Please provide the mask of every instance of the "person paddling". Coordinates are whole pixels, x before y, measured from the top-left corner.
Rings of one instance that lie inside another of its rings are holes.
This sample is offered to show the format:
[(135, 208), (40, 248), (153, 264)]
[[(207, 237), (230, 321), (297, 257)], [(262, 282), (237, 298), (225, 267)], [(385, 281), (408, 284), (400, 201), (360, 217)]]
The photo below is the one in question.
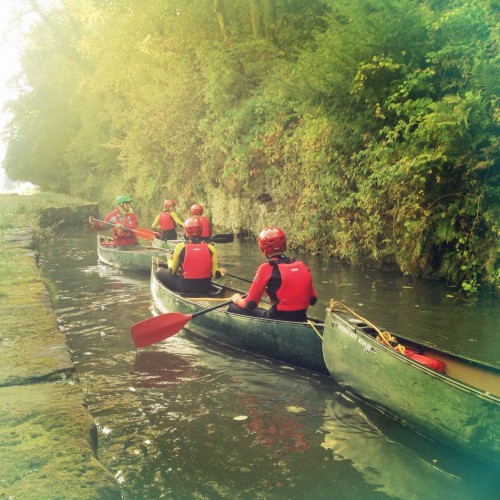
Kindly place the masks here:
[[(267, 260), (264, 264), (260, 265), (246, 297), (244, 298), (239, 294), (234, 294), (231, 298), (233, 302), (228, 308), (228, 312), (252, 316), (290, 321), (303, 322), (307, 321), (307, 308), (317, 302), (317, 294), (314, 288), (310, 270), (302, 261), (291, 258), (284, 255), (286, 248), (286, 235), (280, 227), (267, 227), (257, 236), (259, 247)], [(257, 307), (264, 292), (270, 297), (271, 305), (269, 309), (264, 309)]]
[[(139, 244), (135, 233), (128, 229), (134, 229), (138, 227), (138, 219), (132, 208), (131, 204), (133, 201), (131, 197), (121, 195), (116, 198), (116, 203), (117, 207), (105, 217), (104, 221), (108, 223), (112, 224), (113, 247), (120, 250), (127, 250)], [(103, 230), (109, 226), (90, 217), (89, 222), (94, 229)]]
[(184, 228), (184, 225), (174, 210), (176, 203), (173, 199), (166, 199), (163, 204), (164, 210), (157, 215), (152, 225), (153, 230), (156, 230), (159, 225), (161, 232), (161, 240), (165, 241), (170, 240), (177, 240), (176, 225)]
[(190, 211), (192, 216), (198, 218), (202, 223), (202, 228), (201, 241), (209, 241), (212, 235), (212, 230), (211, 225), (207, 216), (203, 215), (204, 207), (200, 204), (196, 203), (191, 207)]
[(157, 270), (157, 278), (170, 289), (176, 291), (183, 293), (196, 293), (205, 294), (209, 292), (211, 288), (211, 278), (219, 278), (226, 273), (224, 268), (218, 268), (216, 251), (214, 246), (209, 243), (201, 241), (202, 225), (201, 221), (195, 217), (189, 217), (184, 224), (184, 236), (187, 241), (178, 243), (175, 247), (169, 263), (169, 269), (161, 268)]

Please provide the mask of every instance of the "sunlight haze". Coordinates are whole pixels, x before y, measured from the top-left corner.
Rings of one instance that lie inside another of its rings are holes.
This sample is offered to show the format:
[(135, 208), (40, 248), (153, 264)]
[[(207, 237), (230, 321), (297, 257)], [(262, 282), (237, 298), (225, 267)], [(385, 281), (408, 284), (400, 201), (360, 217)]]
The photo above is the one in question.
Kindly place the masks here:
[[(21, 32), (9, 29), (16, 4), (15, 0), (2, 0), (0, 3), (0, 68), (0, 104), (1, 108), (0, 117), (0, 161), (3, 162), (6, 150), (6, 145), (4, 142), (4, 133), (5, 127), (11, 117), (4, 109), (8, 100), (15, 97), (15, 91), (9, 87), (9, 82), (20, 69), (18, 58), (21, 46)], [(5, 182), (5, 175), (2, 167), (0, 174), (0, 190), (3, 189)]]
[[(11, 116), (5, 109), (8, 101), (16, 97), (16, 91), (13, 87), (15, 77), (19, 72), (21, 68), (19, 59), (23, 44), (23, 33), (26, 32), (36, 16), (32, 13), (19, 16), (16, 20), (16, 14), (21, 9), (23, 4), (18, 0), (0, 0), (0, 191), (6, 188), (6, 184), (7, 178), (4, 171), (3, 164), (7, 147), (5, 136), (6, 128)], [(45, 0), (39, 4), (44, 8), (54, 3), (52, 0)]]

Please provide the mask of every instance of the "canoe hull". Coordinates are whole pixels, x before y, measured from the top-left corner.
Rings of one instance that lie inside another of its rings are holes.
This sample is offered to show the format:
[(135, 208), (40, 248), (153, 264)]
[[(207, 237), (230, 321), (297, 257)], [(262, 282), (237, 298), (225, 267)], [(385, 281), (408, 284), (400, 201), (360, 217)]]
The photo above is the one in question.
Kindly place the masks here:
[(325, 325), (323, 352), (328, 371), (337, 382), (417, 430), (433, 438), (445, 442), (483, 459), (500, 463), (500, 398), (430, 369), (381, 344), (373, 337), (356, 328), (348, 315), (328, 310)]
[[(317, 334), (309, 324), (278, 321), (244, 316), (227, 313), (225, 307), (196, 317), (189, 321), (185, 328), (192, 333), (230, 347), (267, 357), (284, 363), (320, 373), (327, 373), (326, 367), (323, 360), (321, 340), (318, 334), (322, 335), (323, 331), (323, 324), (317, 324)], [(186, 314), (193, 314), (215, 303), (201, 304), (172, 292), (156, 279), (154, 265), (151, 276), (151, 290), (155, 305), (159, 311), (163, 313), (176, 311)]]
[[(152, 246), (159, 249), (163, 249), (169, 251), (174, 249), (176, 244), (183, 240), (172, 240), (164, 241), (160, 239), (155, 236), (152, 242)], [(149, 273), (150, 269), (148, 266), (148, 271)]]
[(158, 249), (150, 247), (141, 247), (137, 249), (129, 250), (118, 250), (112, 247), (107, 247), (103, 245), (103, 237), (98, 235), (97, 244), (97, 252), (100, 261), (112, 267), (141, 272), (150, 272), (152, 257), (165, 258), (165, 250)]

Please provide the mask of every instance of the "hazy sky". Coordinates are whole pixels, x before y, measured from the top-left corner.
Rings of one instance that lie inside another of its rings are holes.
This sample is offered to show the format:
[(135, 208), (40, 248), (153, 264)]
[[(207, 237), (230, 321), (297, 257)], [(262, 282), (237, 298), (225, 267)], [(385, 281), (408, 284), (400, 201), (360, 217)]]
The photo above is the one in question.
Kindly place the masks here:
[[(9, 83), (20, 70), (19, 56), (23, 46), (23, 35), (28, 29), (34, 20), (38, 20), (38, 16), (26, 9), (26, 13), (21, 17), (15, 15), (23, 5), (23, 0), (0, 0), (0, 192), (4, 188), (5, 182), (5, 173), (3, 167), (3, 162), (6, 151), (6, 146), (4, 136), (6, 126), (11, 117), (4, 109), (4, 107), (7, 101), (16, 97), (16, 92), (10, 87)], [(57, 0), (38, 0), (39, 5), (45, 9), (57, 4)]]
[(3, 138), (4, 128), (9, 118), (3, 109), (5, 102), (9, 99), (15, 97), (15, 93), (8, 86), (8, 82), (19, 70), (19, 65), (18, 58), (22, 37), (21, 30), (8, 30), (12, 20), (12, 13), (18, 0), (0, 0), (0, 135), (0, 161), (3, 161), (5, 153), (5, 146)]

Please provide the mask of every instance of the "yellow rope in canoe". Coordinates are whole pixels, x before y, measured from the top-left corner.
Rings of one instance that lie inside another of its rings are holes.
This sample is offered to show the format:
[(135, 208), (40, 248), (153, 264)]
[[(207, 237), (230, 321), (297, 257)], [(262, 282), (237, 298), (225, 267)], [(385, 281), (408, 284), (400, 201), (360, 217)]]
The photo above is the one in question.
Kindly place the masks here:
[(317, 329), (312, 321), (308, 319), (307, 321), (312, 328), (322, 341), (323, 337)]
[(404, 355), (405, 353), (405, 347), (399, 343), (396, 338), (386, 331), (382, 331), (375, 325), (355, 312), (347, 306), (341, 302), (331, 299), (330, 306), (329, 308), (331, 312), (335, 311), (347, 313), (351, 314), (376, 330), (378, 335), (377, 334), (376, 340), (393, 349), (399, 352)]

